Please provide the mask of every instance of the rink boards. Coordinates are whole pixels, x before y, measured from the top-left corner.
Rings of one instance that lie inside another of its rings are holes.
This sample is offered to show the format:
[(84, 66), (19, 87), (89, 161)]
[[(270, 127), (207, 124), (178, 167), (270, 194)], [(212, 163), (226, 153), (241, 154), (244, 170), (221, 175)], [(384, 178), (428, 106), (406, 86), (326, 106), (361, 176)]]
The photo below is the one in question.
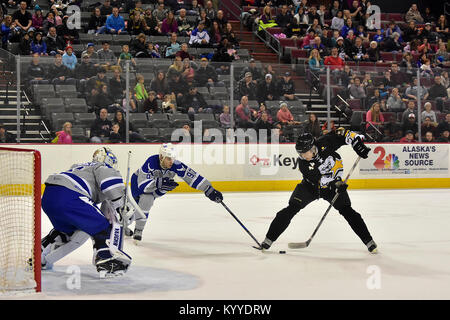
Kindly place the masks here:
[[(194, 169), (211, 181), (216, 188), (222, 191), (290, 191), (302, 178), (298, 168), (298, 158), (293, 144), (177, 144), (178, 159)], [(371, 150), (368, 159), (362, 159), (349, 180), (349, 187), (355, 189), (398, 189), (421, 188), (450, 188), (450, 167), (449, 144), (369, 144)], [(90, 161), (93, 153), (99, 146), (95, 144), (84, 144), (58, 145), (46, 144), (44, 145), (20, 145), (21, 148), (37, 149), (42, 155), (42, 183), (51, 174), (67, 170), (72, 164)], [(119, 159), (119, 170), (125, 179), (127, 168), (127, 152), (131, 151), (131, 172), (136, 171), (145, 161), (150, 156), (157, 153), (161, 144), (113, 144), (109, 146)], [(338, 150), (343, 160), (345, 176), (357, 157), (351, 146), (343, 146)], [(196, 192), (181, 180), (179, 187), (174, 192)], [(22, 181), (12, 181), (11, 184), (20, 184)]]

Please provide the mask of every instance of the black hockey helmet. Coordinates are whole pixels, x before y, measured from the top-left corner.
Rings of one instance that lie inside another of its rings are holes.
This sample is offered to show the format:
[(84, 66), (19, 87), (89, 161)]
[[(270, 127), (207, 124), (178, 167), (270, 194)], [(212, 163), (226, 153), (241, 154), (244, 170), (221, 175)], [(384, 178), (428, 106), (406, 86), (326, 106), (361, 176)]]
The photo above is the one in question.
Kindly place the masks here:
[(309, 133), (303, 133), (297, 138), (296, 147), (295, 145), (296, 150), (299, 154), (304, 153), (308, 151), (313, 147), (315, 142), (315, 138)]

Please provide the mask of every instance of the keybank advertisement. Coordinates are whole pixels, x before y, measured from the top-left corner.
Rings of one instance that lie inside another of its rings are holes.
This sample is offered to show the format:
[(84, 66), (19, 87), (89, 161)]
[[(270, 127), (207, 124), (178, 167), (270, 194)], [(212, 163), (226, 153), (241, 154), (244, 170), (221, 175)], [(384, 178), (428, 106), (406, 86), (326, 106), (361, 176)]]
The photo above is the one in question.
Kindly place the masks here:
[(408, 145), (402, 144), (382, 144), (380, 145), (373, 145), (370, 153), (368, 159), (360, 162), (360, 174), (387, 174), (398, 175), (421, 174), (447, 174), (449, 170), (448, 150), (449, 144), (412, 144)]

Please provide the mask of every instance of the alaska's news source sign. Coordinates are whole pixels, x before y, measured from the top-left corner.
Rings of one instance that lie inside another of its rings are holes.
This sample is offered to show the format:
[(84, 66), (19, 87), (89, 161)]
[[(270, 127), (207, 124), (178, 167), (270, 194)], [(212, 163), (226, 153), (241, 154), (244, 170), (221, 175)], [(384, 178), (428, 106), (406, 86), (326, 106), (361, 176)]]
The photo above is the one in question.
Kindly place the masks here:
[(449, 174), (449, 144), (384, 144), (372, 146), (372, 150), (369, 155), (368, 159), (360, 162), (360, 174), (398, 174), (402, 175), (415, 174)]

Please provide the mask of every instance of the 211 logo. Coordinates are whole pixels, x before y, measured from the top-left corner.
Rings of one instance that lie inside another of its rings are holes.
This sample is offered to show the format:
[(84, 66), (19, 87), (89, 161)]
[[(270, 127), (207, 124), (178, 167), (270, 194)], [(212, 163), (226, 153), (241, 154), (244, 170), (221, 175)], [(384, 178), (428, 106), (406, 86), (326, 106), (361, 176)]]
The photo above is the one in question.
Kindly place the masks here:
[(379, 146), (374, 149), (374, 153), (376, 154), (380, 154), (377, 159), (373, 164), (376, 168), (380, 170), (385, 169), (398, 169), (400, 164), (398, 156), (394, 154), (388, 154), (386, 157), (386, 152), (384, 148), (380, 146)]

